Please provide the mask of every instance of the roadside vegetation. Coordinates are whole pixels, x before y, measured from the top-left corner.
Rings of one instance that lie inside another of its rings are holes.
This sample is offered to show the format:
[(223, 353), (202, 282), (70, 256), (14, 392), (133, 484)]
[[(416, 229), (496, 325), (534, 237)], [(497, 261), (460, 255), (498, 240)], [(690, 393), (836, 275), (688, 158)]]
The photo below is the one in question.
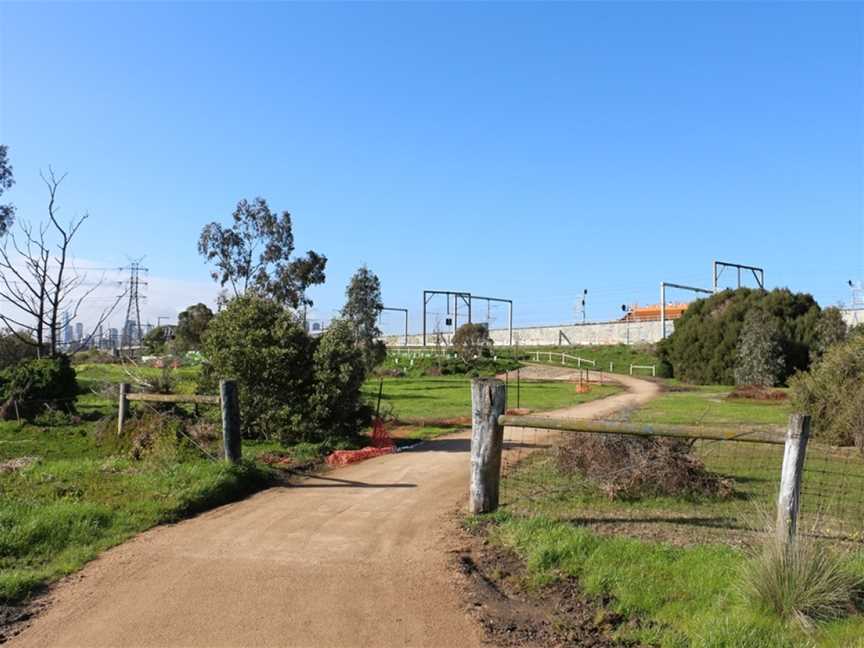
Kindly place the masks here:
[[(543, 584), (569, 577), (576, 578), (585, 592), (596, 599), (599, 607), (613, 613), (638, 619), (638, 623), (621, 626), (615, 634), (619, 639), (666, 647), (678, 646), (744, 648), (819, 646), (840, 648), (859, 645), (864, 626), (861, 615), (845, 616), (852, 601), (847, 597), (840, 618), (825, 621), (816, 627), (806, 628), (793, 620), (783, 618), (758, 599), (754, 599), (742, 585), (743, 576), (753, 569), (754, 560), (743, 550), (719, 544), (706, 544), (684, 547), (626, 537), (603, 535), (584, 527), (543, 515), (518, 516), (500, 512), (492, 517), (488, 537), (491, 542), (516, 553), (523, 562), (525, 583), (529, 589), (539, 589)], [(864, 579), (864, 562), (858, 554), (845, 556), (840, 562), (847, 581)]]
[[(58, 413), (20, 424), (14, 421), (0, 422), (0, 604), (21, 602), (46, 583), (76, 570), (103, 550), (157, 524), (175, 520), (242, 497), (272, 482), (267, 468), (247, 461), (234, 467), (204, 455), (194, 444), (175, 439), (176, 430), (165, 430), (147, 451), (135, 458), (133, 449), (144, 429), (131, 425), (122, 438), (116, 435), (116, 419), (112, 418), (116, 403), (92, 393), (81, 397), (77, 415)], [(152, 424), (145, 432), (153, 434)]]

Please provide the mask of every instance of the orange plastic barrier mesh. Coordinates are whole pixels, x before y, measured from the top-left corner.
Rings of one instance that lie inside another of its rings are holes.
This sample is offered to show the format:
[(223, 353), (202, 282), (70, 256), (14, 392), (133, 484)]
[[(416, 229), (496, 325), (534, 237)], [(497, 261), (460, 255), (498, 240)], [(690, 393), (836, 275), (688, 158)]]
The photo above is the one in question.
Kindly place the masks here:
[(393, 440), (389, 435), (386, 430), (383, 423), (380, 419), (376, 419), (373, 426), (372, 441), (374, 445), (357, 450), (340, 450), (332, 452), (326, 459), (326, 463), (332, 466), (345, 465), (378, 456), (395, 452), (396, 448)]

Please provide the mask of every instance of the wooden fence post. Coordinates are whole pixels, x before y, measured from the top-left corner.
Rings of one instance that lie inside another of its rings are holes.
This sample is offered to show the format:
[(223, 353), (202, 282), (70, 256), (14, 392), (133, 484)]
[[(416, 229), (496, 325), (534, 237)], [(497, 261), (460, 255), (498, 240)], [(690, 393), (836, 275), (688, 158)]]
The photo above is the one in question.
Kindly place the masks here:
[(223, 440), (225, 459), (231, 463), (238, 463), (241, 458), (242, 449), (240, 425), (240, 413), (236, 382), (231, 380), (221, 380), (220, 385), (221, 407), (223, 430)]
[(472, 396), (472, 427), (470, 455), (469, 511), (473, 514), (493, 512), (498, 506), (502, 448), (503, 444), (503, 428), (498, 422), (498, 417), (504, 413), (506, 398), (506, 387), (502, 381), (495, 379), (474, 379), (471, 386)]
[(779, 493), (777, 507), (777, 518), (776, 531), (779, 542), (788, 543), (794, 541), (796, 534), (798, 513), (800, 505), (801, 483), (807, 445), (810, 434), (811, 419), (809, 415), (792, 414), (789, 419), (786, 435)]
[(118, 435), (122, 434), (123, 427), (126, 419), (129, 415), (129, 403), (126, 397), (130, 389), (130, 385), (126, 383), (121, 383), (119, 386), (118, 411), (118, 424), (117, 433)]

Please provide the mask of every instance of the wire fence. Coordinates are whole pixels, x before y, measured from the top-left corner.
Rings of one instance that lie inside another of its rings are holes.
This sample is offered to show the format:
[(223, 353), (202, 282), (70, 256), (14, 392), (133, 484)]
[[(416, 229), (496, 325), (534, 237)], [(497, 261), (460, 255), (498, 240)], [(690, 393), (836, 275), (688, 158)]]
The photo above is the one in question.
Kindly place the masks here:
[[(664, 439), (537, 428), (506, 427), (500, 491), (502, 508), (516, 515), (542, 515), (617, 533), (622, 533), (680, 544), (718, 542), (735, 545), (749, 542), (754, 532), (762, 532), (775, 522), (784, 448), (781, 428), (762, 426), (736, 435), (735, 427), (728, 428), (729, 440), (689, 438)], [(850, 542), (864, 542), (864, 456), (857, 448), (837, 448), (811, 442), (807, 449), (802, 480), (798, 531), (820, 538)]]

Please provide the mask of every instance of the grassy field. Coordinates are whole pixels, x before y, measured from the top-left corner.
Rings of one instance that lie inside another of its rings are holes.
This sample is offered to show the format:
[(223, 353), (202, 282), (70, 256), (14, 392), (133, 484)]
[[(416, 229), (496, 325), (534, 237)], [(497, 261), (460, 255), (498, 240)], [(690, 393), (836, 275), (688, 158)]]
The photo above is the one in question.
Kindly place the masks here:
[[(600, 488), (577, 473), (563, 470), (556, 449), (542, 450), (526, 455), (508, 474), (501, 485), (502, 509), (490, 517), (490, 540), (515, 551), (525, 562), (528, 579), (535, 585), (567, 576), (576, 576), (586, 591), (599, 597), (611, 596), (614, 612), (635, 616), (650, 623), (622, 631), (630, 639), (661, 646), (771, 646), (861, 646), (864, 620), (860, 614), (821, 625), (811, 635), (750, 604), (740, 592), (741, 574), (750, 560), (743, 546), (758, 545), (776, 502), (783, 446), (722, 442), (699, 442), (692, 448), (707, 469), (733, 481), (733, 496), (726, 499), (703, 497), (653, 497), (612, 501)], [(803, 483), (801, 529), (818, 533), (820, 539), (841, 537), (860, 541), (864, 535), (864, 458), (854, 449), (829, 448), (815, 443), (809, 448)], [(631, 420), (652, 423), (759, 424), (782, 426), (790, 411), (785, 401), (751, 401), (726, 398), (730, 387), (690, 387), (672, 384), (672, 390), (626, 417)], [(849, 551), (849, 568), (864, 577), (864, 551), (859, 544), (830, 542), (831, 547)]]
[[(814, 632), (805, 632), (796, 624), (781, 621), (770, 612), (754, 606), (742, 594), (740, 586), (742, 572), (747, 569), (749, 557), (741, 550), (718, 544), (678, 547), (664, 543), (601, 535), (587, 528), (541, 515), (515, 516), (503, 513), (494, 515), (489, 537), (492, 542), (511, 549), (524, 561), (529, 585), (538, 586), (549, 581), (569, 576), (576, 577), (586, 592), (599, 598), (612, 597), (607, 606), (615, 612), (640, 619), (642, 623), (619, 630), (622, 638), (662, 647), (737, 648), (795, 648), (805, 646), (844, 648), (863, 645), (864, 619), (860, 614), (818, 626)], [(848, 557), (848, 568), (864, 577), (864, 559), (860, 555)]]
[(634, 413), (631, 418), (635, 421), (648, 423), (732, 425), (743, 424), (785, 425), (791, 410), (786, 400), (768, 401), (726, 398), (733, 389), (727, 386), (689, 386), (672, 384), (666, 392)]

